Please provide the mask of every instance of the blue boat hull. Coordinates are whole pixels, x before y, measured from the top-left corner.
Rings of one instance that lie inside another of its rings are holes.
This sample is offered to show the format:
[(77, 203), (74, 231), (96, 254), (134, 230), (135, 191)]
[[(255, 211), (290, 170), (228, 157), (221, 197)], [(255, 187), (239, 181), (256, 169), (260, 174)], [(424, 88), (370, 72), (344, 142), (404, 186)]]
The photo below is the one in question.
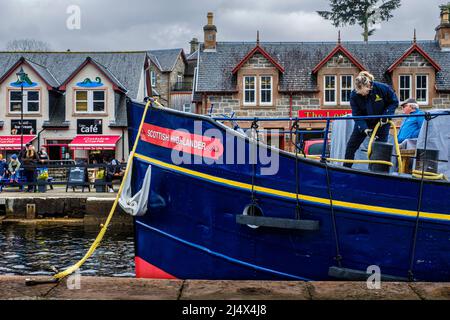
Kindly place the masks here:
[[(337, 245), (340, 253), (342, 267), (365, 271), (369, 265), (378, 265), (382, 274), (408, 278), (408, 270), (413, 271), (414, 279), (424, 281), (450, 281), (450, 187), (448, 183), (428, 181), (424, 183), (423, 198), (415, 249), (413, 245), (420, 180), (365, 172), (332, 166), (328, 169), (335, 220), (334, 230), (325, 167), (320, 162), (303, 159), (296, 161), (294, 155), (279, 152), (279, 171), (273, 175), (261, 175), (264, 164), (258, 162), (253, 185), (252, 178), (254, 167), (250, 163), (240, 164), (202, 163), (196, 155), (192, 155), (193, 164), (173, 164), (172, 149), (140, 139), (134, 160), (133, 183), (134, 190), (140, 189), (147, 167), (152, 165), (152, 176), (147, 215), (135, 218), (136, 270), (137, 277), (179, 278), (184, 279), (237, 279), (330, 280), (329, 268), (337, 265)], [(236, 159), (237, 149), (228, 147), (227, 140), (234, 139), (243, 143), (248, 154), (253, 143), (205, 117), (150, 107), (144, 123), (172, 130), (185, 129), (192, 133), (196, 131), (196, 121), (202, 123), (201, 134), (206, 135), (209, 129), (216, 129), (223, 133), (222, 144), (224, 148), (221, 158)], [(262, 227), (254, 228), (236, 223), (236, 218), (252, 200), (252, 185), (257, 203), (265, 216), (288, 219), (296, 219), (296, 189), (295, 166), (297, 162), (299, 174), (300, 218), (319, 222), (319, 230), (298, 230)], [(139, 103), (129, 103), (130, 141), (134, 141), (144, 108)], [(414, 255), (412, 270), (409, 262)]]

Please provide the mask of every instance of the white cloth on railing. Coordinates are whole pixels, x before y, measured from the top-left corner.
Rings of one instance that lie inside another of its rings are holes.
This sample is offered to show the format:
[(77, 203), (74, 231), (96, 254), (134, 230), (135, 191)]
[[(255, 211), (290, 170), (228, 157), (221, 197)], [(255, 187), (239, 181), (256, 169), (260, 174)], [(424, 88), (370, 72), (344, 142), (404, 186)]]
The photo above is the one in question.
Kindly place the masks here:
[[(444, 116), (439, 116), (433, 119), (429, 122), (427, 149), (439, 150), (439, 158), (442, 162), (438, 162), (438, 173), (442, 173), (446, 175), (446, 176), (450, 176), (450, 126), (449, 124), (450, 120), (450, 116), (442, 115)], [(425, 137), (426, 123), (424, 120), (418, 139), (417, 144), (417, 148), (424, 149), (425, 145)], [(448, 112), (448, 109), (437, 109), (429, 111), (432, 114), (442, 112)], [(414, 168), (415, 166), (415, 160), (414, 162)]]
[[(124, 211), (129, 214), (133, 216), (142, 216), (147, 212), (147, 208), (150, 189), (151, 175), (151, 165), (149, 164), (143, 180), (141, 189), (133, 196), (132, 193), (131, 180), (132, 182), (132, 174), (133, 162), (131, 162), (128, 174), (124, 182), (122, 193), (119, 199), (119, 204)], [(130, 154), (130, 161), (133, 161)]]
[[(332, 122), (332, 126), (330, 142), (330, 158), (341, 159), (345, 159), (345, 154), (347, 143), (352, 133), (354, 126), (354, 120), (348, 119), (350, 120), (338, 120)], [(370, 139), (366, 138), (358, 149), (355, 154), (355, 160), (367, 160), (367, 151)], [(368, 164), (358, 163), (354, 163), (352, 168), (360, 170), (368, 170)], [(387, 142), (394, 145), (394, 140), (392, 135), (389, 135)], [(396, 157), (392, 155), (391, 162), (395, 164), (396, 162)], [(334, 162), (334, 164), (341, 165), (344, 163), (339, 162)], [(393, 150), (393, 154), (396, 154), (394, 146)], [(390, 172), (392, 172), (394, 168), (390, 167)], [(350, 113), (347, 117), (351, 117)]]

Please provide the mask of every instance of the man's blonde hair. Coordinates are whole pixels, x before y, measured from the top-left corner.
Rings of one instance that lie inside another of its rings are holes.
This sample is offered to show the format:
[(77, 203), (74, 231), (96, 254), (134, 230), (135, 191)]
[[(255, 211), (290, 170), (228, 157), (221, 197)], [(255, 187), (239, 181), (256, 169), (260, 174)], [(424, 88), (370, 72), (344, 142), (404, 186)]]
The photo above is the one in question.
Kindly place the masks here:
[(362, 89), (362, 88), (370, 86), (371, 84), (374, 80), (374, 76), (368, 72), (366, 71), (361, 71), (357, 77), (355, 79), (355, 89), (358, 90)]

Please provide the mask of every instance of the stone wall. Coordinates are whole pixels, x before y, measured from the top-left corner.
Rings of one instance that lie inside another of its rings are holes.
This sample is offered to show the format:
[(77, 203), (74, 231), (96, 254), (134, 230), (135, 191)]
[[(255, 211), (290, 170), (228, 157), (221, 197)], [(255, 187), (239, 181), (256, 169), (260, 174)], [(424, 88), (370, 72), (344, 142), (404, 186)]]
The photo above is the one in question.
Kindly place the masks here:
[[(235, 94), (224, 94), (222, 95), (208, 95), (208, 111), (213, 103), (213, 116), (219, 116), (222, 114), (229, 115), (233, 112), (235, 112), (235, 116), (244, 117), (289, 117), (290, 101), (290, 96), (286, 94), (280, 94), (275, 104), (275, 107), (242, 107), (240, 101)], [(292, 96), (292, 108), (293, 116), (295, 117), (298, 110), (307, 109), (319, 109), (320, 105), (319, 99), (314, 94), (310, 94), (304, 93), (306, 94)]]
[(243, 66), (243, 68), (272, 68), (273, 66), (273, 64), (261, 54), (259, 53), (255, 53)]
[(450, 93), (439, 93), (438, 92), (437, 97), (432, 100), (432, 105), (434, 109), (449, 109), (450, 107)]
[(336, 53), (331, 59), (330, 58), (326, 64), (326, 67), (329, 68), (350, 68), (354, 67), (353, 63), (351, 62), (349, 58), (344, 55), (340, 53)]
[(173, 69), (171, 73), (170, 74), (170, 79), (171, 85), (174, 85), (176, 83), (178, 74), (182, 74), (184, 78), (185, 70), (186, 66), (181, 56), (179, 56)]
[(400, 63), (399, 67), (431, 67), (432, 65), (420, 54), (416, 52), (413, 52)]

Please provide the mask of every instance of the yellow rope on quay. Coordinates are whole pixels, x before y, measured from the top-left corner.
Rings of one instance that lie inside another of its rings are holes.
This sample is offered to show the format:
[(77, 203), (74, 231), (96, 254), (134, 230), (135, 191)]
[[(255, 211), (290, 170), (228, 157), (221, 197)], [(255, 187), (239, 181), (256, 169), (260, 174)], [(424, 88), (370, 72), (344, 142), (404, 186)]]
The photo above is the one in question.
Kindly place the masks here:
[(132, 150), (129, 157), (124, 175), (114, 202), (108, 216), (99, 233), (89, 249), (86, 253), (83, 258), (73, 265), (69, 267), (65, 270), (54, 275), (53, 278), (60, 280), (67, 276), (71, 274), (81, 267), (86, 261), (95, 251), (98, 246), (102, 240), (106, 232), (111, 220), (113, 216), (123, 189), (131, 164), (133, 160), (139, 139), (140, 133), (142, 129), (147, 111), (151, 101), (150, 99), (145, 106), (145, 107), (141, 121)]

